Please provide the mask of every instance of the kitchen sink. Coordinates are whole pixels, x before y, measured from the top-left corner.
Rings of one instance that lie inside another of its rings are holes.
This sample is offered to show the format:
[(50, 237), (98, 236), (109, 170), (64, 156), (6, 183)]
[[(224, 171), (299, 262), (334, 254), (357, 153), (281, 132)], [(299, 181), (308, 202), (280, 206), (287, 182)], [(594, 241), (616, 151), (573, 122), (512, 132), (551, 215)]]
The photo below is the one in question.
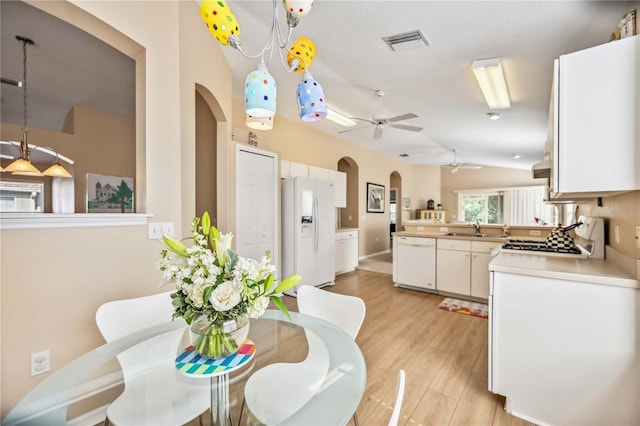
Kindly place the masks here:
[(488, 235), (489, 234), (483, 233), (467, 233), (455, 232), (451, 232), (446, 234), (448, 236), (470, 237), (487, 237)]

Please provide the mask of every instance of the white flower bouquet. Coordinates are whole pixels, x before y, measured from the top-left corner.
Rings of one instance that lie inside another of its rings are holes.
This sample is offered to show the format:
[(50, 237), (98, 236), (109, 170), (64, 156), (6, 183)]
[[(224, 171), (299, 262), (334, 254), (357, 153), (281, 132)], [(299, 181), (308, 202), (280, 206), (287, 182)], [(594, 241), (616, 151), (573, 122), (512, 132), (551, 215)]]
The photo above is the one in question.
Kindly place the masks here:
[[(244, 258), (231, 250), (232, 234), (221, 234), (210, 222), (210, 215), (205, 211), (201, 219), (196, 217), (192, 223), (193, 246), (187, 247), (179, 241), (167, 236), (163, 236), (164, 248), (157, 266), (164, 274), (164, 278), (176, 284), (176, 290), (171, 296), (174, 309), (173, 319), (181, 317), (192, 327), (192, 342), (196, 351), (202, 355), (211, 358), (220, 358), (234, 353), (242, 342), (236, 342), (230, 325), (236, 321), (242, 325), (248, 323), (248, 318), (257, 318), (262, 315), (271, 301), (284, 313), (289, 316), (288, 310), (278, 295), (297, 284), (301, 278), (298, 274), (291, 275), (275, 285), (274, 280), (275, 266), (271, 265), (270, 253), (266, 252), (260, 261)], [(199, 324), (198, 329), (194, 334), (195, 322)], [(204, 322), (206, 326), (199, 325)]]

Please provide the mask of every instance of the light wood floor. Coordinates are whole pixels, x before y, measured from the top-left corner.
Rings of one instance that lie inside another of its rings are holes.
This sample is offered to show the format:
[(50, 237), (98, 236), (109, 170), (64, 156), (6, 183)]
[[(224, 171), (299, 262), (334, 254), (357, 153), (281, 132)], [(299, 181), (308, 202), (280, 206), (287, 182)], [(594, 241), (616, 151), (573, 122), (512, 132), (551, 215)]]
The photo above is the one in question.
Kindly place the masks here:
[[(358, 296), (365, 301), (367, 311), (363, 325), (356, 340), (364, 355), (367, 365), (367, 383), (363, 398), (357, 411), (360, 425), (387, 425), (395, 395), (397, 373), (402, 367), (406, 372), (406, 386), (400, 424), (413, 426), (428, 425), (531, 425), (503, 411), (504, 399), (487, 391), (487, 320), (437, 309), (443, 297), (426, 293), (394, 287), (390, 275), (359, 270), (336, 277), (336, 285), (325, 289), (333, 292)], [(289, 309), (297, 311), (296, 299), (285, 295), (285, 303)]]

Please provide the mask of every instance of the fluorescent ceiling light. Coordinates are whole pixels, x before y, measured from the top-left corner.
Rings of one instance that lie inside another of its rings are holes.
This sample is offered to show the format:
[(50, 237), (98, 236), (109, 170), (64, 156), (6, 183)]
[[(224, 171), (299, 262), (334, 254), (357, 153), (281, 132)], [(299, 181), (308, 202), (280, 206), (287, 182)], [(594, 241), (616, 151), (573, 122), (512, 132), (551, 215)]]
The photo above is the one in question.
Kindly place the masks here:
[(343, 114), (336, 111), (329, 107), (327, 107), (327, 114), (326, 119), (327, 119), (335, 123), (345, 127), (354, 127), (357, 123), (353, 120)]
[(476, 79), (480, 87), (484, 97), (490, 109), (507, 109), (511, 107), (510, 99), (508, 90), (499, 58), (488, 58), (490, 59), (475, 60), (472, 64), (472, 69)]

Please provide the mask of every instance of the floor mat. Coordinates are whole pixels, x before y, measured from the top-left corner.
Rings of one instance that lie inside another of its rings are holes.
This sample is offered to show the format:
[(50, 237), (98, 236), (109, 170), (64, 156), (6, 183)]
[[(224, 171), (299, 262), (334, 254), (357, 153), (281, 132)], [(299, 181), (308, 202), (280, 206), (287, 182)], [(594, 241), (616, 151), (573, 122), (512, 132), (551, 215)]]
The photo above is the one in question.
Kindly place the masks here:
[(438, 307), (440, 309), (484, 318), (488, 318), (488, 305), (486, 304), (475, 302), (447, 297), (442, 301)]

